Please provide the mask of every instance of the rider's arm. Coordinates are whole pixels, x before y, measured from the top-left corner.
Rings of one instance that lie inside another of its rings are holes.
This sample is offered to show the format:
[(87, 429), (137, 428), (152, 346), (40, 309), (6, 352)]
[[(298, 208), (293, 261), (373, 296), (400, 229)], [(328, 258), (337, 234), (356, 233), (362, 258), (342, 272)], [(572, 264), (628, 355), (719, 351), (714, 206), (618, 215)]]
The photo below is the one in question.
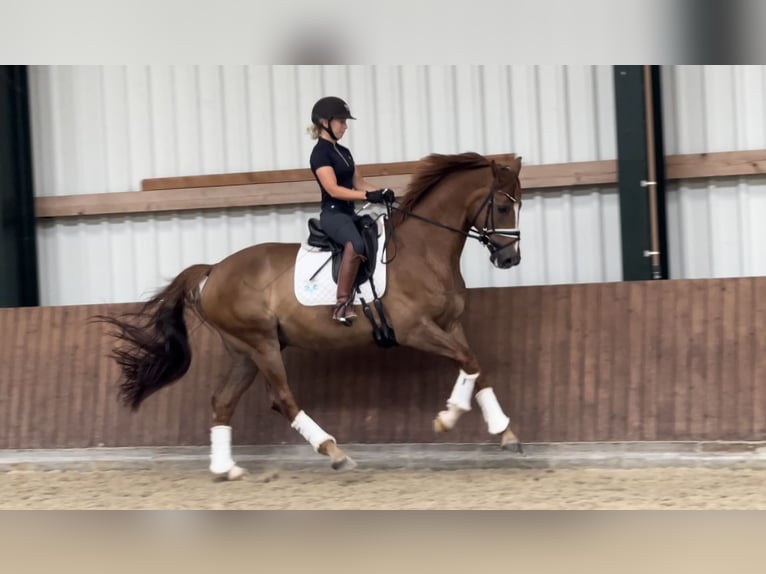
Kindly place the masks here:
[[(351, 189), (338, 185), (334, 170), (331, 166), (324, 166), (316, 169), (316, 175), (325, 190), (333, 197), (340, 200), (359, 201), (363, 201), (366, 199), (365, 190), (359, 190)], [(356, 185), (356, 181), (353, 183)], [(355, 177), (356, 180), (356, 172)]]
[(360, 174), (358, 169), (355, 169), (353, 179), (353, 184), (355, 189), (366, 191), (374, 191), (381, 188), (380, 186), (376, 186), (367, 181), (364, 177)]

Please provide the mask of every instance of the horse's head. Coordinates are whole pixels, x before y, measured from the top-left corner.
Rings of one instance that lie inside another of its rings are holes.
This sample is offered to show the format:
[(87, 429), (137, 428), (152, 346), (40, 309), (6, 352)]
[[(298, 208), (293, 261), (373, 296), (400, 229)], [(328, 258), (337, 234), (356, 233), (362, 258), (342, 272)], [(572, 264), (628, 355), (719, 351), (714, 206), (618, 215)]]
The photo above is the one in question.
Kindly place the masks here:
[(492, 181), (489, 189), (475, 194), (475, 199), (469, 209), (473, 215), (471, 226), (479, 233), (480, 239), (490, 252), (490, 260), (495, 267), (506, 269), (519, 264), (521, 259), (519, 219), (522, 200), (522, 190), (519, 178), (521, 167), (521, 157), (516, 157), (512, 164), (500, 166), (491, 160)]

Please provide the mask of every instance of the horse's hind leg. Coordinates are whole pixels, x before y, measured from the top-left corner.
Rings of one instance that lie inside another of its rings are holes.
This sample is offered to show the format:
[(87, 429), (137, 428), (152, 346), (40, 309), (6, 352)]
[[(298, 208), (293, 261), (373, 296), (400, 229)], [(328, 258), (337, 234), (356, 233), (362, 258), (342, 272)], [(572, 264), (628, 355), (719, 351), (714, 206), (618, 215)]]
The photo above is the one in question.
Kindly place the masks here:
[(214, 392), (211, 401), (213, 413), (213, 425), (211, 429), (211, 453), (210, 470), (215, 476), (235, 480), (241, 478), (244, 474), (244, 470), (235, 463), (231, 454), (231, 440), (232, 428), (230, 423), (239, 400), (255, 379), (258, 369), (247, 353), (247, 347), (228, 337), (224, 336), (224, 342), (232, 358), (231, 367)]
[(335, 438), (327, 433), (298, 406), (288, 385), (286, 371), (282, 358), (280, 345), (275, 333), (273, 337), (254, 337), (249, 341), (252, 348), (250, 355), (263, 374), (273, 403), (273, 408), (284, 416), (295, 430), (313, 447), (315, 451), (328, 456), (331, 460), (332, 468), (337, 470), (354, 468), (357, 464), (337, 446)]

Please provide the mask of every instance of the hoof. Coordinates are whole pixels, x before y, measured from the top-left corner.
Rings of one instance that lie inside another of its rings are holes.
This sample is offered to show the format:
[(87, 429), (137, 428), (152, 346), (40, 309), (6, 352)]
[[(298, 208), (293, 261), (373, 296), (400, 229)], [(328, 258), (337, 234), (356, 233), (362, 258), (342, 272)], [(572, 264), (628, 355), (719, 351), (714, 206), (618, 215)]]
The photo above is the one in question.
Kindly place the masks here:
[(349, 456), (345, 456), (338, 460), (332, 461), (331, 465), (334, 470), (341, 471), (346, 471), (351, 470), (357, 467), (357, 463)]
[(451, 430), (451, 428), (445, 425), (441, 419), (438, 415), (433, 422), (433, 426), (434, 432), (439, 433), (443, 433), (447, 432)]
[(512, 452), (519, 454), (524, 454), (521, 442), (510, 442), (505, 444), (501, 444), (501, 448), (507, 451)]
[(228, 480), (233, 481), (242, 479), (245, 476), (246, 472), (244, 469), (236, 465), (235, 465), (228, 471), (227, 476)]
[(446, 410), (440, 411), (434, 420), (433, 425), (434, 431), (437, 433), (442, 433), (450, 431), (454, 428), (460, 417), (467, 411), (454, 407), (450, 407)]
[(244, 469), (236, 465), (234, 465), (229, 471), (221, 473), (213, 473), (214, 480), (219, 482), (228, 481), (234, 481), (242, 479), (245, 476), (246, 472)]
[(523, 454), (523, 451), (521, 443), (509, 427), (503, 434), (501, 441), (501, 448), (511, 452), (515, 452), (519, 454)]

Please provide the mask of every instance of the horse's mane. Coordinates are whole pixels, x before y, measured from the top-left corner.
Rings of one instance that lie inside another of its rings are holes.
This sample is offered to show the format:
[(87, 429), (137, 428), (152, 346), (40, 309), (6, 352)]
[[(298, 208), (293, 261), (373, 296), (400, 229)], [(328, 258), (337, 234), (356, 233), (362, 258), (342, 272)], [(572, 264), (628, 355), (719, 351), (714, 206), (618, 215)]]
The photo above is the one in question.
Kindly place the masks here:
[(422, 159), (408, 186), (406, 193), (400, 203), (400, 208), (407, 211), (412, 210), (433, 188), (438, 182), (451, 173), (462, 170), (486, 167), (490, 165), (490, 161), (484, 156), (474, 152), (466, 152), (461, 154), (447, 155), (433, 153)]

